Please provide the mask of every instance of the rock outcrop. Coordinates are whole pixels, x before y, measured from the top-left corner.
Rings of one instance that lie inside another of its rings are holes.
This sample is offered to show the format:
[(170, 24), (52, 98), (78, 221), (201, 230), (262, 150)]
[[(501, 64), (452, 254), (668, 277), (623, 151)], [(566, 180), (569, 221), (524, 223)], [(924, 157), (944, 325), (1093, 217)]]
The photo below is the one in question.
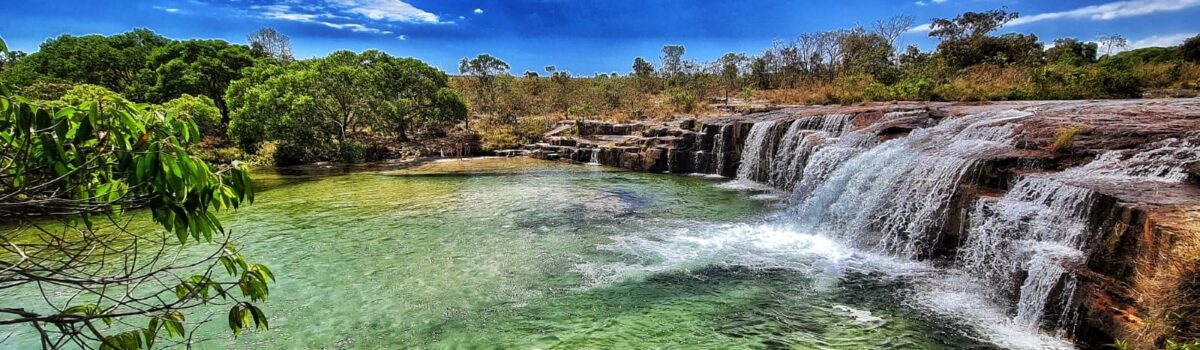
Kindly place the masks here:
[[(639, 171), (714, 174), (759, 182), (784, 192), (809, 222), (848, 225), (880, 237), (860, 244), (901, 256), (945, 262), (1005, 286), (998, 294), (1013, 299), (1016, 320), (1068, 334), (1082, 347), (1099, 347), (1120, 338), (1139, 348), (1154, 348), (1170, 338), (1186, 339), (1200, 333), (1200, 153), (1200, 99), (1165, 99), (1091, 102), (903, 103), (785, 108), (767, 112), (656, 124), (564, 123), (540, 143), (526, 147), (534, 158), (601, 164)], [(827, 211), (847, 209), (817, 199), (819, 192), (848, 196), (885, 195), (893, 198), (872, 201), (862, 213), (847, 216)], [(861, 189), (831, 188), (831, 180), (856, 183)], [(822, 207), (816, 214), (804, 214), (807, 207)]]

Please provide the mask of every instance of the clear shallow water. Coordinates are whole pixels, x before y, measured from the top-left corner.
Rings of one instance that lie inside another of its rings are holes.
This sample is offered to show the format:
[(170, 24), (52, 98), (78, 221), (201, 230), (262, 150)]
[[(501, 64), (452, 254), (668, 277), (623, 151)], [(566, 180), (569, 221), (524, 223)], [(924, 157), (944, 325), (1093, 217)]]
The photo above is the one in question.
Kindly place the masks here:
[[(1002, 341), (1004, 347), (1055, 347), (1035, 335), (1005, 332), (987, 324), (989, 309), (967, 291), (955, 290), (971, 284), (935, 284), (929, 280), (945, 273), (929, 267), (860, 253), (826, 239), (768, 222), (766, 215), (777, 210), (747, 193), (717, 187), (718, 179), (638, 173), (525, 159), (484, 159), (433, 163), (409, 169), (353, 172), (282, 170), (256, 174), (263, 189), (255, 204), (226, 219), (244, 254), (273, 268), (279, 280), (263, 309), (271, 316), (271, 329), (233, 339), (218, 321), (207, 323), (200, 332), (209, 336), (197, 348), (293, 349), (298, 348), (546, 348), (678, 348), (915, 349), (1000, 348), (988, 342)], [(21, 329), (0, 347), (18, 349), (37, 346), (28, 332)], [(0, 295), (3, 305), (25, 298), (21, 295)], [(1031, 343), (1003, 343), (1007, 338)], [(0, 338), (13, 330), (0, 328)]]

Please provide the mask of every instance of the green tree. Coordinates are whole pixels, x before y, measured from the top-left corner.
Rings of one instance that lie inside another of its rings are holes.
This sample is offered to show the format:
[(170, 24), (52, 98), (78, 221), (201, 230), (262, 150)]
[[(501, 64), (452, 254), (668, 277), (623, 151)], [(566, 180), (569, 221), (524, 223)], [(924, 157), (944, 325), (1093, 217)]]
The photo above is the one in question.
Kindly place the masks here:
[(219, 110), (212, 99), (203, 95), (194, 95), (184, 94), (179, 97), (166, 102), (162, 106), (162, 108), (169, 111), (173, 111), (197, 124), (201, 137), (225, 137), (225, 126), (221, 120), (221, 115)]
[[(448, 78), (445, 73), (419, 60), (410, 58), (395, 58), (379, 51), (367, 51), (362, 54), (371, 64), (373, 71), (369, 77), (380, 97), (379, 101), (382, 105), (379, 115), (385, 118), (381, 122), (392, 126), (399, 140), (404, 141), (408, 139), (406, 133), (408, 125), (414, 121), (449, 121), (458, 119), (457, 111), (454, 106), (449, 105), (456, 101), (461, 102), (459, 98), (444, 95), (452, 92), (444, 89), (448, 86)], [(448, 111), (451, 115), (440, 115)]]
[(655, 76), (655, 68), (651, 62), (641, 57), (636, 57), (632, 65), (632, 76), (636, 79), (639, 89), (645, 93), (651, 93), (660, 89)]
[(660, 73), (667, 82), (668, 86), (674, 86), (680, 79), (684, 72), (685, 66), (682, 56), (685, 54), (686, 50), (683, 45), (666, 45), (661, 48), (662, 54), (660, 57), (661, 66)]
[(145, 67), (152, 51), (167, 44), (171, 41), (147, 29), (136, 29), (129, 32), (106, 37), (99, 35), (76, 36), (64, 35), (43, 42), (38, 51), (27, 56), (14, 64), (14, 70), (24, 70), (28, 72), (19, 78), (6, 77), (7, 82), (16, 86), (32, 85), (37, 79), (50, 78), (75, 83), (83, 83), (99, 85), (135, 99), (144, 97), (153, 81), (153, 73)]
[(983, 12), (966, 12), (952, 19), (937, 18), (932, 21), (929, 35), (940, 39), (938, 54), (944, 57), (952, 67), (962, 68), (981, 63), (1006, 64), (1021, 64), (1030, 65), (1039, 63), (1043, 51), (1035, 35), (1009, 34), (997, 37), (988, 35), (1010, 21), (1017, 19), (1020, 15), (1002, 10), (991, 10)]
[(306, 163), (347, 158), (338, 156), (362, 146), (356, 139), (362, 130), (384, 133), (391, 131), (400, 141), (406, 138), (406, 129), (412, 121), (447, 122), (463, 117), (461, 99), (447, 89), (448, 79), (445, 73), (415, 59), (393, 57), (379, 51), (361, 52), (337, 51), (324, 58), (298, 61), (287, 65), (267, 64), (245, 69), (243, 79), (231, 83), (226, 96), (230, 106), (231, 116), (229, 136), (247, 152), (257, 152), (258, 145), (265, 141), (277, 141), (276, 162), (282, 165)]
[(741, 77), (744, 65), (747, 60), (746, 54), (740, 53), (729, 52), (718, 59), (717, 64), (719, 64), (721, 84), (725, 92), (724, 96), (725, 104), (729, 104), (729, 96), (732, 91), (741, 91), (742, 81)]
[(1180, 52), (1183, 59), (1190, 62), (1200, 62), (1200, 34), (1186, 39), (1180, 47)]
[(482, 111), (494, 113), (498, 111), (498, 95), (499, 91), (498, 76), (507, 75), (510, 67), (507, 63), (497, 58), (487, 54), (481, 54), (472, 59), (462, 58), (459, 64), (459, 70), (460, 74), (471, 76), (475, 78), (475, 99), (480, 105), (478, 106)]
[(1086, 64), (1095, 63), (1098, 47), (1098, 43), (1088, 43), (1082, 42), (1074, 38), (1064, 38), (1055, 40), (1054, 47), (1047, 49), (1045, 53), (1047, 61), (1051, 62), (1078, 66)]
[(153, 101), (165, 101), (184, 94), (203, 95), (212, 99), (221, 113), (223, 123), (228, 123), (229, 117), (228, 107), (224, 95), (230, 82), (241, 78), (241, 69), (254, 65), (255, 61), (248, 47), (230, 44), (222, 40), (188, 40), (171, 43), (155, 49), (146, 64), (154, 69), (156, 80), (152, 89)]
[[(187, 310), (206, 305), (230, 306), (228, 325), (236, 335), (246, 328), (266, 328), (269, 321), (257, 304), (266, 298), (273, 275), (267, 267), (247, 261), (235, 249), (215, 213), (253, 202), (253, 190), (247, 170), (238, 165), (215, 171), (203, 162), (193, 159), (185, 149), (199, 137), (195, 124), (171, 111), (163, 113), (110, 96), (99, 96), (76, 106), (58, 108), (38, 105), (12, 94), (0, 84), (0, 153), (7, 155), (0, 159), (0, 215), (17, 227), (13, 234), (0, 235), (0, 282), (0, 294), (42, 294), (44, 302), (0, 306), (0, 324), (29, 326), (37, 334), (44, 348), (75, 346), (108, 349), (148, 349), (161, 337), (189, 338)], [(216, 243), (212, 254), (194, 261), (178, 258), (171, 248), (190, 242)], [(159, 228), (146, 230), (127, 227), (125, 211), (143, 206)]]

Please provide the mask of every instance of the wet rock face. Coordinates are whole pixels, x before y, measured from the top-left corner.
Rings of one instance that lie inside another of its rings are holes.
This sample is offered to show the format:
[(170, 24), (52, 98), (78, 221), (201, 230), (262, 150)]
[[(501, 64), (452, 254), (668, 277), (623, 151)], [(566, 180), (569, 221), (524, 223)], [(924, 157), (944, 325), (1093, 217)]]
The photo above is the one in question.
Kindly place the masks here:
[[(541, 143), (527, 146), (530, 157), (599, 164), (640, 171), (714, 174), (759, 182), (803, 199), (829, 177), (840, 176), (835, 169), (885, 145), (903, 145), (900, 151), (927, 155), (905, 165), (914, 170), (892, 180), (905, 186), (938, 185), (934, 194), (901, 189), (879, 205), (909, 210), (937, 223), (905, 222), (877, 216), (868, 228), (893, 231), (913, 242), (894, 246), (897, 255), (954, 265), (973, 258), (964, 254), (965, 246), (983, 232), (980, 215), (1006, 210), (1004, 201), (1022, 201), (1014, 192), (1027, 189), (1030, 196), (1047, 195), (1029, 187), (1028, 177), (1044, 177), (1068, 190), (1087, 194), (1076, 203), (1074, 223), (1080, 226), (1068, 245), (1082, 256), (1042, 267), (1064, 270), (1063, 278), (1049, 278), (1042, 304), (1030, 308), (1021, 282), (1053, 272), (1017, 269), (996, 278), (1020, 309), (1041, 312), (1032, 318), (1033, 324), (1066, 332), (1082, 347), (1097, 347), (1121, 339), (1139, 348), (1156, 348), (1166, 339), (1200, 333), (1200, 263), (1200, 156), (1200, 99), (1042, 102), (1005, 102), (974, 104), (910, 103), (785, 108), (766, 112), (666, 123), (621, 124), (564, 122)], [(904, 195), (936, 198), (935, 205), (906, 203)], [(1177, 315), (1197, 315), (1197, 320), (1179, 320)], [(945, 181), (912, 179), (941, 176)], [(1018, 229), (1012, 240), (1026, 239)], [(936, 130), (959, 130), (939, 136)], [(885, 168), (894, 164), (866, 164)]]

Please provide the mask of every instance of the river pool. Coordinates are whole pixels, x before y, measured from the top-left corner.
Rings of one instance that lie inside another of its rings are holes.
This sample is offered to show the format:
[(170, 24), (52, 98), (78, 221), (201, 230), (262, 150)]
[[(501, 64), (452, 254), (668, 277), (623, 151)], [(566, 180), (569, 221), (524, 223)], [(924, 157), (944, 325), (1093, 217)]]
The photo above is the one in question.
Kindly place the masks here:
[[(941, 273), (932, 267), (864, 254), (818, 236), (803, 234), (776, 223), (779, 203), (761, 200), (769, 197), (720, 185), (724, 179), (629, 172), (608, 168), (532, 160), (494, 158), (435, 162), (403, 169), (361, 170), (260, 170), (254, 175), (261, 188), (256, 203), (224, 219), (246, 257), (270, 265), (279, 279), (263, 309), (271, 316), (271, 328), (232, 338), (220, 318), (203, 326), (197, 349), (375, 349), (408, 348), (454, 349), (529, 348), (554, 349), (744, 348), (843, 349), (993, 349), (996, 337), (1039, 337), (988, 329), (985, 318), (955, 316), (975, 312), (970, 300), (952, 300), (959, 294), (923, 284), (921, 276)], [(38, 346), (28, 329), (0, 329), (13, 335), (0, 347), (19, 350)], [(30, 296), (0, 295), (6, 303)], [(965, 310), (930, 307), (947, 302)]]

